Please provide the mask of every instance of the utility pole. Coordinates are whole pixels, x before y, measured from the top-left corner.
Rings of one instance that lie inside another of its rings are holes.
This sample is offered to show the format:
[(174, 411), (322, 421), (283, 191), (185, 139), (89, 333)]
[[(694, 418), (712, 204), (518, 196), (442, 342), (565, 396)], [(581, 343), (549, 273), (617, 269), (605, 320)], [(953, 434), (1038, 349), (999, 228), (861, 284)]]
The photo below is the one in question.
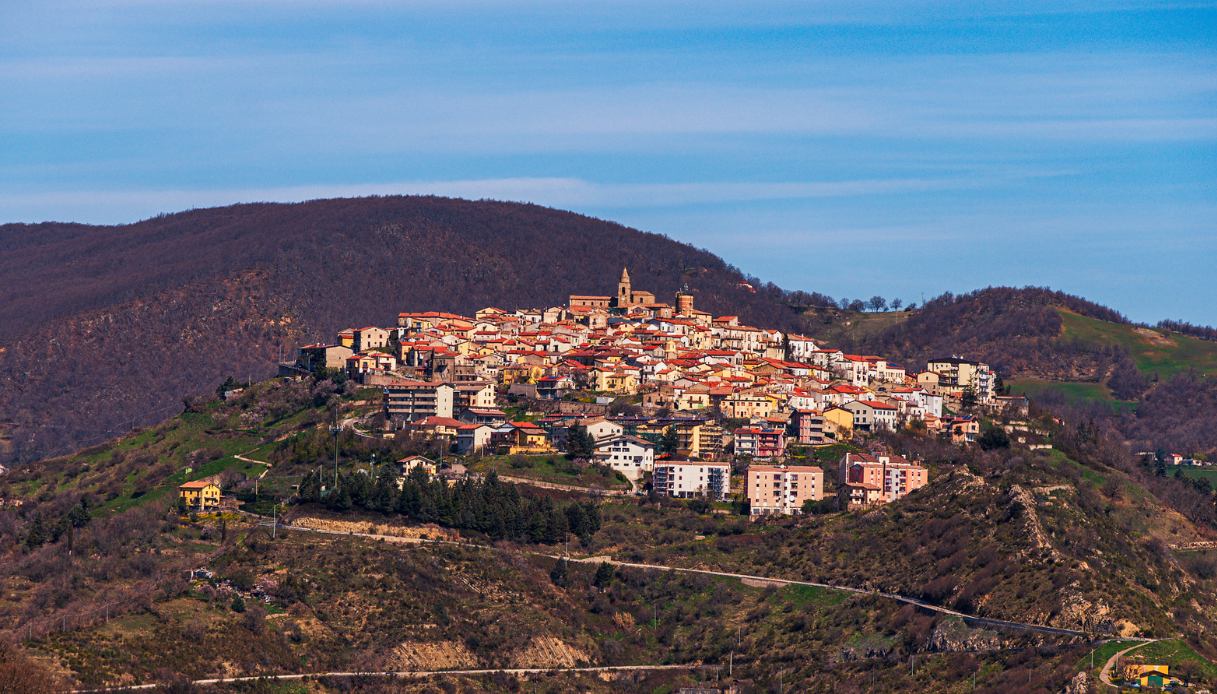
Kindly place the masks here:
[(331, 427), (331, 432), (334, 438), (334, 491), (336, 491), (338, 484), (339, 436), (341, 428), (338, 424), (338, 411), (336, 405), (333, 411), (333, 423)]

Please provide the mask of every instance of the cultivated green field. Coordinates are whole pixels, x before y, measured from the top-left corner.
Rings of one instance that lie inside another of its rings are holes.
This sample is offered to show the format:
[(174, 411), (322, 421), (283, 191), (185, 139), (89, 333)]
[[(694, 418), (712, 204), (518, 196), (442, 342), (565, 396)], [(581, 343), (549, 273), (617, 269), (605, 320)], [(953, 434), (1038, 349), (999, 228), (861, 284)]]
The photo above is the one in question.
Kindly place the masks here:
[(1217, 489), (1217, 467), (1201, 467), (1187, 466), (1179, 468), (1185, 477), (1197, 479), (1208, 479)]
[(1191, 368), (1209, 374), (1217, 374), (1217, 342), (1208, 341), (1184, 335), (1139, 328), (1135, 326), (1118, 324), (1083, 316), (1065, 309), (1057, 308), (1063, 320), (1063, 339), (1074, 340), (1088, 344), (1116, 344), (1128, 349), (1139, 370), (1148, 375), (1156, 373), (1163, 379)]
[(1171, 666), (1172, 674), (1176, 673), (1179, 666), (1186, 664), (1194, 668), (1207, 680), (1217, 679), (1217, 666), (1199, 654), (1182, 639), (1171, 639), (1151, 643), (1133, 652), (1139, 660), (1149, 663), (1164, 663)]
[(1104, 404), (1116, 411), (1127, 411), (1135, 409), (1135, 403), (1116, 399), (1105, 384), (1093, 382), (1061, 382), (1026, 378), (1028, 379), (1012, 379), (1008, 382), (1013, 393), (1026, 395), (1033, 399), (1049, 392), (1059, 393), (1067, 400), (1073, 402), (1096, 402)]

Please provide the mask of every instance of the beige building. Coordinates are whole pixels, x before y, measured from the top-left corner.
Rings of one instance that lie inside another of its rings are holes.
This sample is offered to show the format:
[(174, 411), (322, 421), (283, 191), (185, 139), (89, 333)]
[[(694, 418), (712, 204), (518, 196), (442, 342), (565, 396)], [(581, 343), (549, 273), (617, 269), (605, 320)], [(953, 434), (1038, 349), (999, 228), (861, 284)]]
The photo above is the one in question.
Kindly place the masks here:
[(613, 298), (608, 296), (589, 295), (570, 295), (569, 300), (569, 307), (575, 309), (609, 309)]
[(976, 397), (977, 404), (988, 404), (995, 394), (996, 376), (987, 364), (954, 357), (933, 359), (927, 363), (927, 371), (938, 374), (938, 391), (960, 397), (965, 390), (971, 390)]
[(337, 345), (314, 344), (301, 347), (298, 352), (297, 365), (304, 369), (311, 370), (320, 368), (333, 369), (345, 369), (347, 359), (353, 355), (353, 351), (348, 347)]
[(777, 514), (789, 515), (801, 513), (805, 502), (822, 500), (825, 494), (823, 469), (813, 466), (786, 466), (750, 465), (746, 473), (746, 490), (750, 505), (750, 512), (753, 517)]
[(919, 488), (928, 484), (928, 470), (919, 463), (909, 461), (901, 456), (882, 454), (847, 453), (841, 460), (838, 476), (842, 500), (848, 507), (853, 508), (888, 503), (896, 500)]
[(353, 343), (352, 348), (355, 353), (384, 349), (388, 344), (389, 340), (389, 331), (384, 329), (372, 326), (360, 328), (353, 330)]
[(453, 417), (454, 389), (450, 384), (403, 380), (395, 380), (384, 386), (383, 402), (386, 419), (404, 422), (419, 420), (434, 416), (448, 418)]
[(471, 408), (493, 408), (496, 404), (496, 391), (493, 383), (481, 381), (471, 381), (454, 383), (454, 408), (466, 409)]
[(726, 418), (743, 419), (766, 418), (774, 414), (776, 407), (775, 401), (767, 396), (739, 393), (724, 399), (720, 404), (720, 410)]

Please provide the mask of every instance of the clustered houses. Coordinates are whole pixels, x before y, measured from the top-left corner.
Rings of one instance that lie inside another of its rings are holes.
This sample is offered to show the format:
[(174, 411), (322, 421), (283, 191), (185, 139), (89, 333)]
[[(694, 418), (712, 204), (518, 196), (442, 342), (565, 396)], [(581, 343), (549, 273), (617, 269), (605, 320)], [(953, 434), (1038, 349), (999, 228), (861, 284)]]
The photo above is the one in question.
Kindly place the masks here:
[[(975, 421), (943, 415), (966, 404), (1003, 407), (995, 394), (996, 376), (987, 365), (954, 357), (932, 360), (924, 371), (910, 372), (880, 356), (843, 353), (806, 336), (745, 325), (734, 315), (715, 316), (695, 308), (694, 293), (682, 289), (671, 305), (635, 287), (624, 268), (614, 295), (572, 294), (565, 306), (508, 310), (491, 306), (468, 316), (436, 311), (400, 313), (395, 328), (365, 327), (340, 331), (337, 344), (306, 345), (287, 370), (345, 369), (353, 379), (382, 390), (386, 428), (443, 439), (458, 452), (539, 453), (562, 451), (571, 427), (586, 427), (595, 442), (594, 458), (637, 482), (650, 473), (657, 491), (678, 496), (701, 494), (722, 498), (730, 488), (728, 454), (756, 464), (758, 495), (752, 502), (759, 513), (796, 513), (804, 501), (824, 495), (823, 478), (801, 467), (783, 467), (790, 446), (820, 446), (914, 423), (964, 443), (976, 439)], [(926, 483), (925, 469), (892, 455), (873, 474), (867, 461), (842, 462), (843, 483), (850, 504), (883, 503)], [(506, 398), (550, 403), (541, 421), (513, 421), (501, 410)], [(637, 404), (634, 415), (609, 417), (605, 403), (615, 400)], [(772, 495), (775, 480), (781, 495)]]

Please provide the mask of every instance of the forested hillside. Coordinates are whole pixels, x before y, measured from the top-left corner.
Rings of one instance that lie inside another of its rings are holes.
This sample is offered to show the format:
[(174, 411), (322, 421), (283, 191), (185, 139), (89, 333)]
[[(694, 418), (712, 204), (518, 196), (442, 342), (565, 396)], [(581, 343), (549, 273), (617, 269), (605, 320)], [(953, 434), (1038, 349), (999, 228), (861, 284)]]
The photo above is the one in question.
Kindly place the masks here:
[(0, 464), (65, 452), (180, 412), (180, 398), (210, 390), (227, 376), (262, 378), (272, 373), (276, 358), (302, 343), (333, 338), (335, 331), (356, 325), (392, 324), (401, 310), (470, 311), (493, 304), (508, 307), (558, 304), (570, 293), (612, 293), (622, 267), (628, 265), (636, 286), (667, 298), (686, 282), (704, 310), (733, 313), (754, 324), (787, 328), (799, 320), (781, 289), (752, 280), (755, 292), (738, 287), (742, 275), (718, 257), (688, 245), (609, 222), (533, 205), (427, 197), (381, 197), (325, 200), (296, 204), (249, 204), (166, 215), (124, 226), (100, 227), (71, 224), (6, 225), (0, 231), (0, 327)]

